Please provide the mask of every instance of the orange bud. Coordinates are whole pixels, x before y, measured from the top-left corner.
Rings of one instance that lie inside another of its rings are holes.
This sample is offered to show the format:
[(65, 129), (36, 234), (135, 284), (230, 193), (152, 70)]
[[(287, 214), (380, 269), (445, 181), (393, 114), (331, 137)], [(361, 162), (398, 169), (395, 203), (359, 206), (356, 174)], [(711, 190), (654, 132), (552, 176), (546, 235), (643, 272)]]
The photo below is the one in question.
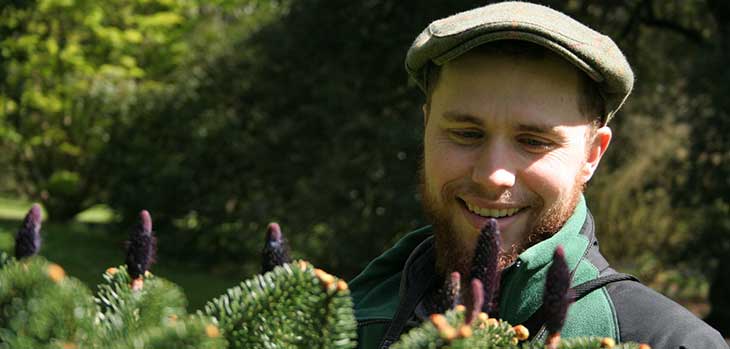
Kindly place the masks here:
[(462, 338), (468, 338), (472, 336), (473, 332), (471, 326), (467, 325), (462, 325), (459, 329), (458, 335)]
[(220, 332), (218, 328), (214, 325), (210, 324), (207, 324), (205, 328), (206, 335), (211, 338), (216, 338), (220, 336)]
[(459, 304), (454, 307), (455, 311), (461, 313), (465, 311), (466, 309), (465, 305)]
[(499, 325), (499, 321), (497, 319), (493, 318), (489, 318), (488, 320), (487, 318), (487, 325), (491, 327), (495, 327)]
[(307, 269), (308, 264), (307, 262), (303, 260), (299, 260), (298, 263), (297, 262), (299, 269), (303, 271)]
[(557, 349), (561, 339), (560, 332), (556, 333), (550, 334), (546, 340), (546, 349)]
[(141, 277), (135, 278), (137, 279), (132, 280), (131, 285), (130, 285), (133, 291), (137, 291), (142, 289), (144, 284), (143, 277), (139, 276)]
[(441, 314), (432, 314), (431, 316), (430, 314), (430, 319), (433, 325), (437, 328), (443, 327), (444, 326), (448, 326), (448, 321), (447, 321), (445, 316)]
[(117, 274), (118, 270), (116, 267), (110, 267), (106, 269), (105, 273), (111, 275)]
[(76, 349), (77, 347), (78, 346), (74, 343), (69, 342), (65, 342), (62, 344), (62, 348), (65, 349)]
[(439, 332), (440, 337), (445, 340), (451, 340), (455, 339), (458, 335), (457, 330), (449, 324), (445, 316), (441, 314), (432, 314), (430, 317), (432, 324), (436, 327)]
[(337, 283), (337, 287), (338, 291), (344, 291), (348, 289), (348, 286), (346, 282), (342, 280), (339, 280)]
[(601, 346), (601, 348), (613, 348), (615, 345), (615, 341), (611, 338), (610, 338), (607, 337), (602, 339), (600, 344)]
[(650, 348), (652, 347), (647, 344), (640, 344), (639, 347), (639, 349), (652, 349)]
[(47, 273), (48, 275), (54, 282), (58, 283), (62, 281), (65, 277), (65, 272), (61, 266), (52, 263), (48, 265), (47, 269)]
[(521, 325), (517, 325), (512, 328), (515, 333), (515, 337), (520, 341), (528, 340), (529, 336), (529, 331), (525, 326)]
[(449, 326), (449, 327), (444, 328), (439, 331), (440, 337), (445, 340), (451, 341), (457, 337), (457, 332), (453, 327)]
[(318, 278), (325, 288), (329, 288), (335, 281), (335, 278), (331, 275), (320, 269), (315, 269), (314, 272), (316, 277)]

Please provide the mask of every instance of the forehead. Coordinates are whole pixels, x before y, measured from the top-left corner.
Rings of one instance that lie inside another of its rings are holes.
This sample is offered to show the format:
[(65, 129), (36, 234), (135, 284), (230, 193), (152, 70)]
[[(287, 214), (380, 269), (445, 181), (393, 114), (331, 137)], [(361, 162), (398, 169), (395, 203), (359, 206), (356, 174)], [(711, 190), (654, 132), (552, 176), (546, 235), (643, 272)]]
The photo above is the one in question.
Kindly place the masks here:
[(555, 55), (547, 53), (541, 56), (529, 56), (477, 51), (467, 53), (448, 63), (443, 66), (431, 96), (431, 108), (434, 113), (455, 113), (474, 116), (488, 121), (495, 118), (516, 123), (524, 123), (528, 121), (543, 124), (584, 124), (588, 122), (580, 111), (579, 104), (581, 85), (581, 73), (572, 65)]

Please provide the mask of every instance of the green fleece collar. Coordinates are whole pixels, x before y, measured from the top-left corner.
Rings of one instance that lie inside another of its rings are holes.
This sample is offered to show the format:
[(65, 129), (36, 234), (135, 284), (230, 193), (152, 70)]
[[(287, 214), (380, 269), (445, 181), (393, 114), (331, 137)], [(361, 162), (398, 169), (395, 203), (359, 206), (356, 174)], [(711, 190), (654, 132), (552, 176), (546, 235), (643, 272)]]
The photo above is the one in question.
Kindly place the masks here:
[(563, 246), (567, 262), (571, 270), (575, 270), (589, 245), (589, 239), (580, 233), (587, 217), (587, 207), (582, 194), (573, 214), (568, 220), (560, 231), (551, 237), (531, 247), (522, 253), (515, 264), (504, 272), (500, 296), (500, 314), (506, 320), (512, 323), (521, 323), (528, 319), (541, 305), (545, 277), (555, 249), (559, 245)]
[(417, 246), (432, 234), (432, 226), (426, 226), (407, 234), (391, 248), (368, 264), (362, 273), (349, 282), (354, 305), (356, 318), (360, 321), (374, 319), (388, 319), (393, 317), (399, 303), (399, 290), (402, 271), (409, 256)]
[[(556, 246), (561, 244), (565, 250), (568, 263), (572, 271), (580, 260), (589, 244), (588, 238), (579, 233), (586, 219), (587, 211), (585, 200), (582, 195), (574, 213), (559, 232), (552, 237), (533, 246), (520, 255), (516, 264), (505, 272), (501, 289), (500, 312), (504, 318), (514, 323), (524, 322), (541, 304), (545, 275)], [(432, 226), (427, 226), (408, 234), (393, 247), (371, 262), (364, 271), (350, 282), (355, 309), (356, 317), (360, 320), (392, 318), (398, 304), (401, 273), (409, 254), (424, 240), (432, 234)]]

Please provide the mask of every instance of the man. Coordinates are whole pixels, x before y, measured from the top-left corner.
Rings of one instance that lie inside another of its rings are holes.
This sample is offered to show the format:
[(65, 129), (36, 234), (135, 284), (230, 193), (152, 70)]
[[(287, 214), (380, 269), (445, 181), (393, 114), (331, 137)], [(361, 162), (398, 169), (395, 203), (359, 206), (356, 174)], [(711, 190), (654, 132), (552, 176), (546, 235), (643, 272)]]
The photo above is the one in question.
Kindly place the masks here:
[(613, 136), (607, 124), (629, 95), (633, 85), (633, 72), (614, 41), (558, 12), (542, 6), (514, 1), (481, 7), (434, 22), (416, 38), (406, 57), (406, 70), (426, 94), (424, 106), (424, 155), (421, 173), (421, 188), (425, 211), (433, 225), (411, 233), (371, 263), (351, 282), (361, 348), (386, 348), (405, 331), (426, 319), (446, 275), (458, 270), (467, 282), (478, 234), (489, 219), (496, 219), (502, 238), (500, 261), (502, 278), (498, 309), (499, 316), (513, 324), (524, 323), (540, 337), (540, 305), (545, 274), (557, 245), (563, 246), (575, 285), (596, 279), (606, 285), (589, 293), (571, 305), (562, 336), (601, 336), (650, 344), (655, 348), (728, 348), (719, 333), (674, 302), (635, 281), (619, 276), (599, 253), (592, 219), (581, 192), (593, 175)]

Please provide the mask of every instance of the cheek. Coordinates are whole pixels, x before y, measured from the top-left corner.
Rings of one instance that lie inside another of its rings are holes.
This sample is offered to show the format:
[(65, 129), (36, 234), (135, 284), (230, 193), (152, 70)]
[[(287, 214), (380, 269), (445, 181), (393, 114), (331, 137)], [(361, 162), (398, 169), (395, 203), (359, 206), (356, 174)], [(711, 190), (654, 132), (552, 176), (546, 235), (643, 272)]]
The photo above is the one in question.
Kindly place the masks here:
[(469, 177), (473, 162), (473, 153), (455, 145), (447, 139), (427, 130), (424, 142), (424, 166), (426, 181), (429, 190), (433, 193), (440, 193), (445, 185), (458, 180)]
[(550, 206), (550, 204), (562, 198), (571, 193), (574, 185), (576, 176), (580, 167), (576, 158), (571, 158), (570, 154), (562, 153), (550, 154), (532, 163), (524, 169), (522, 177), (524, 183), (528, 187), (542, 198), (546, 205)]

